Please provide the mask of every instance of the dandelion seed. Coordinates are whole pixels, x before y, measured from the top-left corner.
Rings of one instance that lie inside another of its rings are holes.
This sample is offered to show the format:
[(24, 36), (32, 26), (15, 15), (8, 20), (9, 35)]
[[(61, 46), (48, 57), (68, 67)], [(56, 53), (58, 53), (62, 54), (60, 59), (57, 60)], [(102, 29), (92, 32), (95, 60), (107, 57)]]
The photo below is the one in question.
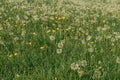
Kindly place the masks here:
[(51, 35), (50, 37), (49, 37), (51, 41), (54, 41), (55, 39), (55, 37)]
[(75, 36), (74, 39), (77, 40), (78, 40), (78, 36)]
[(60, 43), (63, 43), (64, 45), (65, 41), (64, 39), (60, 41), (62, 42)]
[(74, 63), (71, 64), (71, 69), (74, 70), (80, 69), (79, 68), (79, 64), (78, 64), (74, 62)]
[(106, 23), (106, 20), (101, 21), (104, 23)]
[(90, 36), (87, 36), (86, 40), (88, 41), (93, 37), (89, 35)]
[(94, 50), (94, 48), (90, 47), (89, 49), (88, 47), (88, 52), (93, 52)]
[(34, 15), (32, 16), (35, 21), (38, 21), (39, 19), (38, 15)]
[(63, 48), (63, 43), (61, 42), (58, 43), (58, 48)]
[(21, 36), (25, 36), (26, 32), (25, 30), (22, 30)]
[(34, 32), (31, 34), (36, 35), (38, 35)]
[(3, 30), (3, 28), (1, 24), (0, 25), (0, 30)]
[(99, 79), (101, 76), (101, 71), (98, 69), (97, 68), (94, 72), (93, 77), (93, 79)]
[(98, 64), (101, 64), (103, 62), (99, 61), (98, 60)]
[(102, 28), (101, 27), (97, 27), (97, 31), (101, 31)]
[(21, 76), (18, 74), (16, 74), (16, 77), (19, 78)]
[(79, 76), (81, 77), (84, 73), (85, 72), (80, 69), (77, 70)]
[(118, 56), (116, 59), (116, 63), (120, 64), (120, 58)]
[(81, 62), (81, 66), (86, 67), (87, 65), (87, 61), (86, 60), (82, 60)]
[(62, 53), (62, 49), (57, 49), (57, 53), (60, 54)]
[(84, 44), (86, 43), (84, 39), (81, 41), (83, 45)]

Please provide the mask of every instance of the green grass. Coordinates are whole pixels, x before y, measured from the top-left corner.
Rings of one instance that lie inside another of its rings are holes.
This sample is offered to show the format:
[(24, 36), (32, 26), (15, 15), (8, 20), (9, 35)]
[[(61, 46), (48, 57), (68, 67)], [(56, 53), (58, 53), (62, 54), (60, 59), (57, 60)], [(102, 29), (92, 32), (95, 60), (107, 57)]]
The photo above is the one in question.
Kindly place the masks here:
[(119, 80), (120, 78), (120, 20), (120, 9), (119, 11), (120, 4), (120, 0), (97, 0), (99, 1), (93, 0), (52, 0), (25, 0), (27, 1), (21, 0), (0, 0), (0, 80)]

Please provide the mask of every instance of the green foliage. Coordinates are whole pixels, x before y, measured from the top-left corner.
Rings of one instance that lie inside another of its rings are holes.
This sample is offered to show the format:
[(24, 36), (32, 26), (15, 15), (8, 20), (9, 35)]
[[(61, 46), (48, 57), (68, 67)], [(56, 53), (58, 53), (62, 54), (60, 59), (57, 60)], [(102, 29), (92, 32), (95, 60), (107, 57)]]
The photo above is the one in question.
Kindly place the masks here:
[(52, 0), (12, 0), (0, 0), (0, 80), (119, 80), (120, 70), (120, 21), (119, 0), (104, 0), (100, 1), (92, 0)]

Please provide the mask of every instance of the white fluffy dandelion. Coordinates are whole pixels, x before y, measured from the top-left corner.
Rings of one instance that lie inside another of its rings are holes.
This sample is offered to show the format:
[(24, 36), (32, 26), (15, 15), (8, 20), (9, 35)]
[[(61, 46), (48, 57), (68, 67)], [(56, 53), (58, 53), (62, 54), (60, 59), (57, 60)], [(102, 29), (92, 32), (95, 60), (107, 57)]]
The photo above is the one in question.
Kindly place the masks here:
[(78, 64), (74, 62), (74, 63), (71, 64), (71, 69), (74, 70), (80, 69), (79, 68), (79, 64)]

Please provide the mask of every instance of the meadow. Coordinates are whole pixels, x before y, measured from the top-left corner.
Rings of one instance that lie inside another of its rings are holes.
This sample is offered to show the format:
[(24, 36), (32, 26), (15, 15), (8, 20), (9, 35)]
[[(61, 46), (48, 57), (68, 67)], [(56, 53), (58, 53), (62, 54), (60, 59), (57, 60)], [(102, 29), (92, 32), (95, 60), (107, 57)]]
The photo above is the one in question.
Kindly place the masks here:
[(120, 80), (120, 0), (0, 0), (0, 80)]

